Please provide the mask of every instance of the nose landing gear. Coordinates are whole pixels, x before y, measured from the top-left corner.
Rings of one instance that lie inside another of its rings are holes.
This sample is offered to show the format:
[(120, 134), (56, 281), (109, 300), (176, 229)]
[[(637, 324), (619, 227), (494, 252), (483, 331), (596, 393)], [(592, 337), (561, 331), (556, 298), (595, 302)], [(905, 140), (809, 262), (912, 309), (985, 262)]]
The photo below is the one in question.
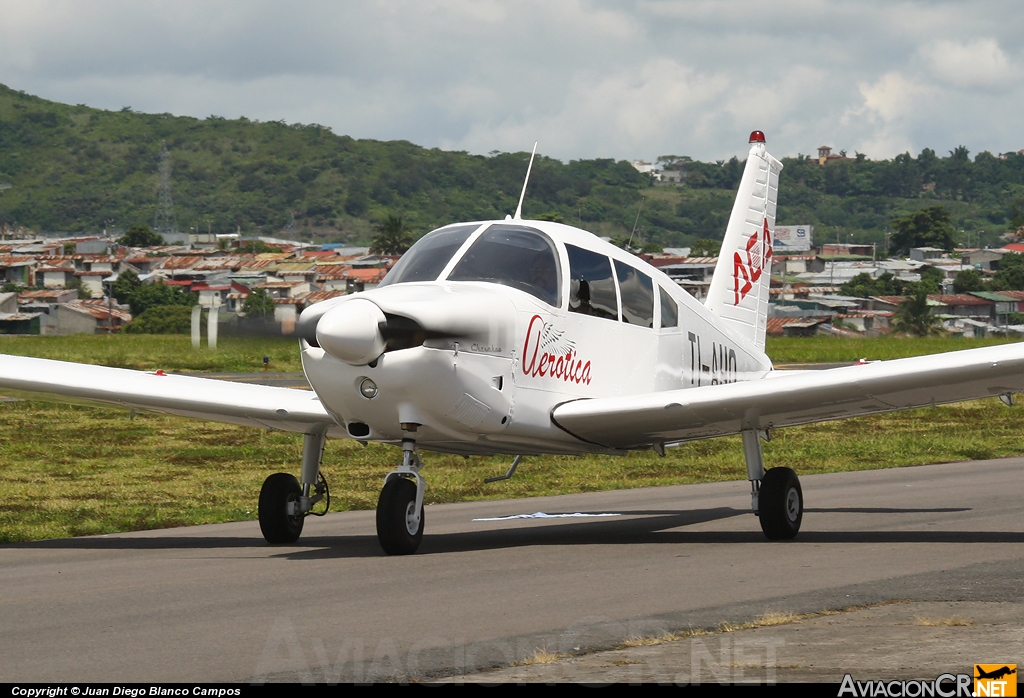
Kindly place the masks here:
[(422, 539), (424, 527), (423, 496), (426, 481), (419, 474), (422, 464), (413, 439), (403, 439), (403, 465), (387, 475), (376, 509), (376, 525), (379, 542), (384, 552), (390, 555), (406, 555), (414, 553), (418, 548)]

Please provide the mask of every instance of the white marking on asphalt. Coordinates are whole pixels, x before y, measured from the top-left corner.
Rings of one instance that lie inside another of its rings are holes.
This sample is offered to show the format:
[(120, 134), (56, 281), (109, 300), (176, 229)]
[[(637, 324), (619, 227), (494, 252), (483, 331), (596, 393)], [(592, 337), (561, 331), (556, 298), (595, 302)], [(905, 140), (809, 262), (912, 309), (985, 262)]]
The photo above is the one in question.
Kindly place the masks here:
[(471, 521), (498, 521), (520, 519), (566, 518), (608, 517), (622, 516), (620, 513), (573, 513), (551, 514), (541, 512), (537, 512), (532, 514), (522, 514), (500, 517), (476, 518)]

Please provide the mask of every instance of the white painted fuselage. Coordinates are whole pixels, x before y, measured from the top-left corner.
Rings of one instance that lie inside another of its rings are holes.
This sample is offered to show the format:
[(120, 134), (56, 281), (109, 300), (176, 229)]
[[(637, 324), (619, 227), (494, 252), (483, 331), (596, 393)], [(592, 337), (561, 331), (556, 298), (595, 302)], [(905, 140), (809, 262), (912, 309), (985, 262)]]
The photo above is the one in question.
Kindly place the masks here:
[[(395, 283), (339, 299), (321, 313), (325, 318), (340, 305), (362, 299), (375, 304), (389, 319), (397, 316), (415, 321), (431, 335), (415, 346), (386, 350), (373, 361), (353, 365), (303, 340), (302, 359), (306, 376), (326, 409), (346, 427), (350, 436), (364, 441), (400, 442), (408, 425), (416, 425), (416, 442), (421, 448), (462, 454), (611, 452), (606, 448), (578, 438), (554, 425), (550, 414), (557, 405), (579, 399), (627, 396), (758, 379), (772, 369), (768, 357), (745, 338), (734, 335), (703, 306), (658, 269), (587, 232), (566, 225), (542, 221), (479, 222), (434, 280)], [(549, 304), (531, 292), (497, 281), (461, 281), (448, 278), (466, 253), (491, 226), (513, 226), (529, 229), (551, 240), (557, 257), (557, 293)], [(573, 312), (573, 277), (567, 245), (607, 258), (609, 266), (630, 273), (622, 264), (650, 279), (653, 322), (648, 326), (624, 321), (624, 284), (616, 276), (615, 297), (618, 318)], [(359, 389), (368, 378), (377, 389), (371, 398)]]

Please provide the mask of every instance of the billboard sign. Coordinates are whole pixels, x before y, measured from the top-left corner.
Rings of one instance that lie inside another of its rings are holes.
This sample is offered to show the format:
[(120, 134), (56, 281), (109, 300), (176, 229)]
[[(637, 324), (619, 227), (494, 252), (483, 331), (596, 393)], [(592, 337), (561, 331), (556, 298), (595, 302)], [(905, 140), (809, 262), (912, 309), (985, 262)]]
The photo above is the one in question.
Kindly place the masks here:
[(773, 254), (782, 255), (809, 251), (812, 247), (813, 225), (795, 225), (793, 226), (775, 226), (773, 241)]

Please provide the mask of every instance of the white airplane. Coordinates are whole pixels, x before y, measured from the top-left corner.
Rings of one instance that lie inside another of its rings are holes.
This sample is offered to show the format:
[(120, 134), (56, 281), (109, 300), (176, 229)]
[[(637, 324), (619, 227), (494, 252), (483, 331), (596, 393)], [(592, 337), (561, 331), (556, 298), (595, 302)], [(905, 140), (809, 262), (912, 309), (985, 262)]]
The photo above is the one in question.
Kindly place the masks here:
[(259, 523), (269, 543), (291, 543), (299, 538), (305, 517), (328, 492), (319, 465), (328, 436), (401, 445), (403, 460), (385, 479), (375, 514), (380, 545), (389, 554), (412, 554), (420, 544), (424, 526), (421, 449), (468, 455), (515, 455), (507, 477), (527, 454), (618, 454), (645, 449), (658, 451), (692, 440), (741, 433), (754, 510), (768, 539), (791, 539), (799, 533), (804, 500), (796, 473), (785, 466), (764, 470), (760, 441), (775, 428), (993, 396), (1010, 403), (1012, 393), (1024, 390), (1024, 345), (1016, 344), (818, 371), (776, 372), (764, 348), (778, 178), (782, 165), (766, 152), (763, 132), (755, 132), (706, 303), (699, 303), (659, 270), (587, 232), (557, 223), (521, 219), (522, 195), (515, 216), (503, 220), (452, 224), (426, 234), (404, 255), (378, 288), (311, 306), (297, 323), (303, 368), (313, 392), (10, 356), (0, 356), (0, 387), (244, 425), (304, 433), (301, 477), (279, 472), (267, 478), (259, 496)]

